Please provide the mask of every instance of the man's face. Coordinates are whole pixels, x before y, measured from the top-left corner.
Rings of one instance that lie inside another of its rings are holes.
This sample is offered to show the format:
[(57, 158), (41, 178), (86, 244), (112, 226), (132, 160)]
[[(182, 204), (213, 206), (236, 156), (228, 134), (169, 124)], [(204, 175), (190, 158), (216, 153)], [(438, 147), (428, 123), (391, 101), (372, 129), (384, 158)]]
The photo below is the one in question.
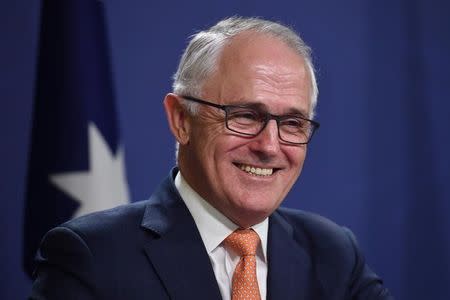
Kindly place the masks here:
[[(248, 227), (260, 222), (274, 211), (280, 204), (300, 174), (306, 154), (306, 146), (290, 145), (279, 140), (276, 121), (271, 120), (258, 136), (249, 138), (232, 132), (225, 128), (224, 111), (212, 107), (201, 105), (197, 114), (189, 118), (189, 141), (181, 145), (179, 163), (181, 172), (191, 186), (208, 202), (239, 226)], [(262, 35), (251, 35), (245, 33), (237, 36), (223, 51), (218, 70), (204, 83), (201, 98), (224, 105), (235, 104), (256, 104), (273, 115), (282, 115), (298, 111), (308, 117), (310, 105), (311, 83), (304, 61), (289, 47), (273, 37)], [(246, 167), (263, 169), (263, 173), (272, 174), (262, 176), (246, 171)]]

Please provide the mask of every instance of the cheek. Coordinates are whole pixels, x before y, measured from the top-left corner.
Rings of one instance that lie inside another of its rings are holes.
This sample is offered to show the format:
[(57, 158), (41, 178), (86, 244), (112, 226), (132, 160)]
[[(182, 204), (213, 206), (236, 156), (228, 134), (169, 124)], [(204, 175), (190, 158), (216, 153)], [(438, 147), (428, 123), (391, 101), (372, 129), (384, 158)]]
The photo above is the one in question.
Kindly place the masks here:
[(190, 142), (195, 151), (194, 153), (199, 153), (203, 159), (207, 159), (211, 157), (222, 132), (221, 127), (220, 129), (220, 124), (204, 124), (200, 123), (194, 123), (190, 136)]
[(227, 168), (230, 164), (229, 153), (231, 144), (229, 140), (225, 134), (219, 129), (214, 130), (208, 130), (208, 132), (198, 137), (197, 150), (199, 154), (199, 159), (206, 169), (206, 172), (208, 172), (211, 179), (216, 178), (216, 179), (221, 176), (226, 176), (227, 172)]
[(224, 132), (219, 132), (210, 139), (211, 143), (214, 153), (215, 159), (220, 160), (227, 160), (232, 159), (233, 156), (245, 155), (249, 151), (246, 147), (249, 140), (244, 137), (238, 135), (228, 131)]
[(292, 168), (296, 170), (297, 176), (301, 172), (304, 162), (306, 155), (306, 147), (304, 146), (299, 147), (301, 148), (292, 148), (285, 151), (285, 154)]

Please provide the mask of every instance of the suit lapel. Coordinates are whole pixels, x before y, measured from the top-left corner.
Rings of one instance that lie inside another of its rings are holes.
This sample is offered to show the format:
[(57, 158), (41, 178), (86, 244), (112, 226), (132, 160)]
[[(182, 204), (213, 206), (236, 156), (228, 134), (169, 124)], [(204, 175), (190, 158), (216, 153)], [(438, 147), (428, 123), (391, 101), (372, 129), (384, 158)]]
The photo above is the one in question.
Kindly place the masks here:
[(148, 230), (152, 231), (156, 237), (150, 237), (144, 246), (145, 252), (171, 299), (221, 299), (220, 293), (209, 258), (195, 223), (188, 210), (175, 188), (172, 177), (177, 170), (173, 170), (173, 175), (163, 183), (159, 190), (153, 194), (144, 216), (142, 226)]
[(268, 252), (268, 262), (267, 299), (321, 299), (320, 290), (314, 276), (314, 269), (310, 251), (308, 251), (308, 239), (303, 237), (296, 231), (294, 235), (294, 228), (276, 211), (269, 219)]

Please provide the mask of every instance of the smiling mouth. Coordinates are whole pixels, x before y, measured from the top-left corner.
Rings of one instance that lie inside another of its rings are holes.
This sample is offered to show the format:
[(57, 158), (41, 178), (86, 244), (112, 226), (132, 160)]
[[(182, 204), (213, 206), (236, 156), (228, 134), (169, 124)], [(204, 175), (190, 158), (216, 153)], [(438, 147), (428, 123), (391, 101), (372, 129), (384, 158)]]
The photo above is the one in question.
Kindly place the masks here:
[(242, 164), (234, 164), (243, 171), (248, 173), (249, 174), (257, 176), (270, 176), (279, 169), (271, 168), (263, 168), (250, 165)]

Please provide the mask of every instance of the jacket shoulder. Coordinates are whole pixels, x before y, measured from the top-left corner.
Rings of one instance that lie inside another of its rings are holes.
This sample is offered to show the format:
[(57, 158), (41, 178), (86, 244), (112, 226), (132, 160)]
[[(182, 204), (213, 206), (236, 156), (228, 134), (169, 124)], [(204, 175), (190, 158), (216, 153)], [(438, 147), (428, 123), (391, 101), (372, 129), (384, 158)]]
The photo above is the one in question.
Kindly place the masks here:
[[(51, 291), (52, 299), (132, 299), (139, 293), (143, 293), (142, 289), (134, 290), (138, 286), (149, 285), (155, 287), (155, 291), (163, 293), (156, 276), (152, 269), (147, 267), (148, 260), (142, 249), (151, 236), (151, 232), (142, 230), (141, 224), (148, 201), (142, 201), (86, 215), (64, 223), (48, 232), (44, 237), (37, 255), (37, 267), (34, 275), (36, 279), (33, 285), (31, 299), (44, 299)], [(137, 277), (130, 274), (137, 274), (143, 275)]]
[(282, 207), (277, 210), (277, 212), (281, 218), (282, 218), (289, 224), (294, 228), (294, 231), (301, 230), (305, 232), (305, 234), (310, 235), (313, 240), (317, 240), (319, 241), (323, 239), (332, 241), (336, 242), (343, 239), (348, 239), (346, 232), (349, 230), (344, 227), (339, 225), (329, 219), (322, 216), (314, 213), (296, 209), (286, 208)]
[(391, 300), (393, 299), (388, 290), (382, 284), (381, 280), (367, 265), (357, 243), (356, 239), (350, 230), (335, 223), (328, 219), (313, 213), (286, 208), (279, 208), (276, 213), (278, 218), (284, 222), (287, 228), (291, 228), (294, 239), (307, 250), (313, 263), (315, 271), (322, 286), (326, 288), (331, 295), (341, 294), (346, 295), (344, 299), (387, 299)]
[(341, 268), (354, 265), (354, 259), (360, 254), (354, 237), (350, 230), (345, 227), (341, 226), (326, 218), (317, 214), (300, 210), (285, 208), (281, 208), (276, 211), (280, 217), (292, 227), (294, 238), (301, 244), (308, 249), (312, 256), (316, 258), (321, 264), (332, 265)]
[(82, 238), (89, 242), (92, 246), (98, 243), (104, 243), (110, 240), (121, 240), (121, 238), (129, 239), (133, 233), (135, 234), (141, 232), (139, 230), (148, 201), (140, 201), (105, 210), (88, 214), (61, 224), (58, 228), (67, 228), (76, 233)]

